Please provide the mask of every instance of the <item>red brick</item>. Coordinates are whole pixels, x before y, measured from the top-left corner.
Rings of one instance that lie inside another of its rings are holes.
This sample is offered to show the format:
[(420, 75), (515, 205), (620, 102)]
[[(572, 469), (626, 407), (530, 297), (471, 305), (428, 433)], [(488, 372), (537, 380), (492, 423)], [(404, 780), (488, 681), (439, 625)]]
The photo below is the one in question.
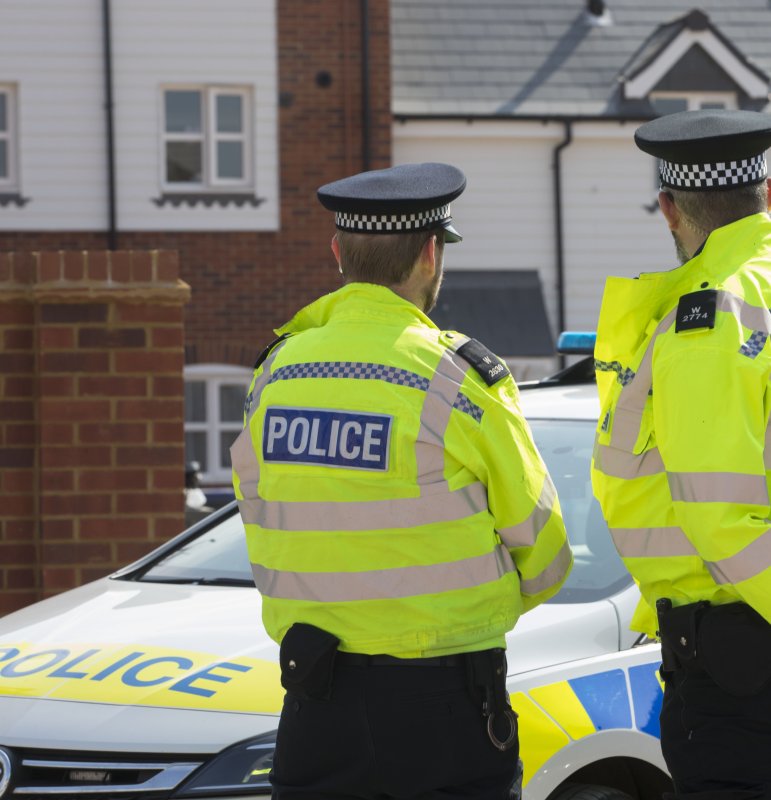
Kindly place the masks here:
[(116, 371), (122, 373), (131, 373), (178, 372), (183, 369), (183, 356), (181, 352), (116, 352), (115, 357)]
[(34, 466), (35, 460), (35, 453), (31, 448), (15, 447), (4, 447), (0, 449), (0, 467), (23, 468), (30, 468)]
[(155, 517), (153, 521), (154, 523), (154, 539), (160, 541), (166, 541), (184, 530), (186, 526), (184, 519), (184, 515), (181, 511), (178, 516), (170, 517)]
[(86, 567), (79, 569), (79, 585), (81, 585), (95, 581), (105, 577), (115, 570), (118, 565), (112, 564), (104, 567)]
[(45, 492), (70, 492), (74, 490), (75, 486), (75, 478), (74, 473), (70, 470), (43, 470), (40, 480), (41, 490)]
[(73, 327), (57, 326), (42, 326), (39, 333), (40, 348), (47, 350), (71, 350), (74, 346), (75, 340)]
[(38, 272), (38, 260), (35, 254), (28, 252), (14, 252), (12, 262), (12, 270), (13, 280), (18, 283), (25, 284), (30, 284), (34, 283)]
[(7, 424), (5, 432), (5, 443), (9, 446), (30, 448), (34, 447), (37, 441), (36, 434), (36, 428), (34, 424), (20, 423), (18, 424)]
[(7, 591), (5, 592), (0, 592), (0, 616), (19, 610), (37, 601), (40, 597), (38, 591), (15, 591), (13, 592)]
[(131, 257), (131, 277), (134, 282), (147, 283), (151, 282), (153, 278), (153, 254), (147, 251), (132, 251), (130, 255)]
[(61, 281), (62, 267), (61, 252), (43, 252), (38, 255), (39, 261), (39, 280), (42, 282)]
[[(28, 493), (22, 494), (8, 494), (3, 497), (2, 502), (2, 514), (6, 517), (32, 517), (35, 511), (35, 499), (33, 495)], [(0, 559), (0, 564), (3, 564), (2, 559)]]
[[(30, 374), (34, 372), (34, 358), (32, 354), (21, 352), (13, 352), (9, 353), (0, 353), (0, 374), (9, 374), (13, 373)], [(0, 303), (0, 307), (4, 304)]]
[(158, 443), (175, 443), (183, 440), (184, 434), (184, 426), (181, 420), (178, 422), (167, 422), (169, 423), (160, 422), (154, 423), (152, 427), (152, 441)]
[(35, 563), (36, 555), (35, 545), (23, 543), (0, 543), (0, 563), (6, 566), (27, 566)]
[(41, 511), (44, 517), (48, 515), (67, 515), (78, 516), (110, 513), (112, 509), (112, 494), (92, 494), (88, 493), (68, 494), (57, 494), (45, 494), (41, 500)]
[(180, 375), (178, 376), (155, 376), (152, 378), (153, 396), (158, 397), (166, 397), (171, 396), (184, 397), (184, 378)]
[(45, 418), (56, 416), (62, 422), (82, 422), (110, 418), (110, 401), (106, 399), (87, 400), (71, 399), (67, 403), (62, 403), (56, 398), (45, 398), (40, 402), (41, 416)]
[(184, 495), (181, 486), (178, 492), (147, 492), (128, 494), (118, 494), (117, 499), (117, 513), (173, 513), (184, 509)]
[(76, 569), (69, 567), (54, 567), (46, 566), (42, 571), (42, 582), (46, 597), (54, 593), (71, 588), (75, 588), (78, 584)]
[(87, 277), (92, 281), (108, 281), (108, 253), (105, 251), (89, 251), (87, 254), (86, 265), (87, 263)]
[(84, 278), (85, 272), (85, 254), (82, 252), (71, 251), (63, 253), (63, 276), (66, 280), (73, 281), (80, 281)]
[(37, 581), (37, 575), (35, 570), (31, 568), (11, 568), (6, 571), (5, 583), (8, 590), (35, 590)]
[(183, 311), (181, 307), (176, 305), (150, 305), (146, 304), (124, 302), (116, 304), (116, 317), (119, 322), (130, 322), (150, 324), (182, 324), (183, 316)]
[(0, 282), (10, 282), (12, 279), (12, 259), (11, 254), (0, 252)]
[(104, 352), (64, 352), (60, 353), (42, 353), (40, 361), (42, 372), (57, 373), (66, 373), (79, 372), (94, 373), (107, 372), (109, 368), (109, 352)]
[(82, 470), (78, 477), (78, 489), (85, 491), (111, 491), (122, 492), (146, 490), (148, 481), (148, 475), (146, 470), (138, 469), (126, 469), (120, 468), (111, 470)]
[(47, 303), (40, 306), (41, 320), (44, 324), (57, 323), (93, 323), (106, 322), (108, 314), (108, 305), (103, 303), (65, 303), (53, 304)]
[(5, 325), (31, 325), (34, 320), (34, 310), (32, 305), (28, 303), (21, 303), (17, 304), (13, 303), (4, 302), (0, 304), (0, 324)]
[(69, 445), (75, 443), (74, 435), (75, 431), (74, 426), (70, 423), (64, 423), (43, 421), (40, 427), (40, 439), (43, 447), (49, 447), (53, 445)]
[(31, 350), (34, 343), (33, 328), (9, 328), (4, 331), (3, 337), (4, 349), (9, 350), (19, 349), (24, 350)]
[(131, 254), (126, 251), (114, 251), (109, 254), (110, 274), (111, 280), (117, 282), (127, 283), (131, 281)]
[(127, 420), (139, 419), (146, 420), (159, 420), (182, 419), (184, 412), (184, 408), (182, 400), (157, 400), (127, 399), (117, 401), (117, 418)]
[(157, 348), (182, 348), (184, 344), (184, 330), (180, 327), (170, 328), (153, 328), (151, 331), (151, 346)]
[(84, 540), (94, 539), (116, 541), (123, 539), (144, 540), (148, 539), (149, 522), (147, 517), (131, 517), (124, 514), (118, 517), (88, 518), (80, 519), (80, 537)]
[(42, 463), (44, 468), (69, 467), (81, 468), (88, 467), (111, 466), (112, 458), (110, 447), (48, 447), (42, 449)]
[(41, 535), (44, 540), (71, 540), (75, 538), (75, 520), (71, 519), (57, 519), (49, 518), (41, 521)]
[[(41, 547), (43, 564), (60, 564), (64, 565), (75, 564), (90, 564), (109, 561), (112, 555), (109, 544), (94, 542), (69, 542), (67, 543), (43, 543)], [(44, 569), (45, 584), (49, 585), (47, 578), (50, 568)]]
[(79, 440), (81, 444), (96, 443), (111, 444), (126, 443), (142, 444), (148, 442), (147, 425), (140, 422), (118, 422), (114, 423), (104, 422), (106, 423), (84, 424), (79, 425)]
[(2, 539), (5, 541), (16, 541), (21, 540), (26, 541), (34, 538), (37, 528), (37, 523), (31, 519), (15, 519), (13, 520), (0, 518), (0, 528), (2, 531)]
[(78, 332), (78, 346), (82, 348), (144, 348), (146, 343), (146, 335), (144, 330), (139, 328), (125, 328), (108, 330), (91, 328), (81, 328)]
[(27, 401), (17, 400), (8, 400), (6, 401), (0, 400), (0, 420), (7, 421), (29, 421), (34, 419), (34, 414), (35, 410), (33, 404)]
[(156, 276), (158, 281), (163, 282), (171, 282), (176, 281), (179, 276), (179, 260), (177, 252), (165, 251), (159, 251), (156, 255)]
[(127, 565), (147, 555), (153, 548), (152, 543), (126, 542), (117, 542), (115, 546), (117, 562), (122, 565)]
[(155, 447), (129, 446), (118, 446), (116, 452), (117, 463), (126, 466), (176, 466), (183, 467), (184, 450), (182, 444), (176, 447), (169, 445)]
[(31, 397), (34, 392), (34, 378), (31, 376), (7, 376), (3, 381), (3, 394), (7, 397)]
[(0, 475), (0, 479), (4, 493), (12, 493), (33, 492), (35, 488), (35, 476), (33, 471), (29, 469), (4, 469)]
[(67, 375), (45, 375), (40, 377), (40, 392), (43, 397), (72, 397), (75, 393), (75, 380), (73, 376)]
[(143, 376), (122, 376), (107, 375), (103, 376), (79, 376), (78, 381), (78, 391), (81, 396), (107, 395), (113, 397), (121, 396), (126, 397), (145, 397), (147, 393), (147, 378)]

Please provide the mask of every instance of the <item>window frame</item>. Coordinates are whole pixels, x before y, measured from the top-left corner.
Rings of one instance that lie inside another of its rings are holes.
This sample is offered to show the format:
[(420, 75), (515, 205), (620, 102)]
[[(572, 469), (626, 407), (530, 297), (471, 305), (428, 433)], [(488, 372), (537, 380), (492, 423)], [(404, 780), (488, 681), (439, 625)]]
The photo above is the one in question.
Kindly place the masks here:
[(0, 192), (9, 193), (17, 191), (19, 187), (18, 178), (18, 136), (16, 107), (17, 103), (17, 91), (14, 85), (0, 83), (0, 94), (5, 96), (7, 126), (5, 130), (0, 130), (0, 141), (6, 142), (7, 177), (0, 176)]
[[(184, 383), (201, 382), (205, 384), (205, 412), (203, 421), (188, 421), (185, 408), (184, 423), (184, 433), (203, 432), (206, 436), (206, 446), (207, 464), (205, 470), (203, 465), (199, 474), (203, 483), (211, 485), (225, 483), (229, 484), (232, 478), (230, 467), (221, 467), (222, 455), (220, 441), (220, 434), (227, 431), (241, 432), (243, 425), (242, 419), (232, 422), (220, 420), (220, 386), (244, 383), (244, 400), (253, 376), (253, 370), (246, 368), (223, 364), (198, 364), (186, 366), (184, 370)], [(188, 453), (184, 456), (188, 461)]]
[(686, 101), (687, 106), (686, 110), (698, 110), (703, 107), (702, 103), (722, 103), (725, 110), (737, 110), (739, 106), (736, 92), (728, 91), (651, 91), (648, 98), (654, 108), (656, 99), (669, 100), (676, 100), (681, 99)]
[[(240, 191), (246, 192), (254, 190), (254, 124), (253, 117), (254, 99), (251, 87), (219, 84), (166, 84), (160, 87), (159, 107), (160, 131), (160, 146), (159, 157), (161, 190), (165, 193), (174, 193)], [(166, 93), (173, 91), (199, 92), (201, 99), (201, 131), (192, 133), (166, 131)], [(166, 147), (168, 142), (201, 142), (201, 181), (168, 181)], [(238, 141), (242, 142), (243, 162), (243, 178), (218, 178), (217, 144), (223, 141)], [(241, 97), (242, 109), (242, 129), (240, 133), (222, 132), (217, 131), (217, 97), (235, 95)]]

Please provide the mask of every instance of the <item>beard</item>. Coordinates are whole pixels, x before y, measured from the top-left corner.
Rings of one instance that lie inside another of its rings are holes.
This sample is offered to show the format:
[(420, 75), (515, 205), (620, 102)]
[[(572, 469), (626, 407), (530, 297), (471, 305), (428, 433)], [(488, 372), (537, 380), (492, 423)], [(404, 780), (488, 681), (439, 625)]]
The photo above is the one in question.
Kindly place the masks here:
[(686, 249), (680, 237), (673, 230), (671, 232), (675, 245), (676, 255), (681, 265), (683, 265), (692, 258)]

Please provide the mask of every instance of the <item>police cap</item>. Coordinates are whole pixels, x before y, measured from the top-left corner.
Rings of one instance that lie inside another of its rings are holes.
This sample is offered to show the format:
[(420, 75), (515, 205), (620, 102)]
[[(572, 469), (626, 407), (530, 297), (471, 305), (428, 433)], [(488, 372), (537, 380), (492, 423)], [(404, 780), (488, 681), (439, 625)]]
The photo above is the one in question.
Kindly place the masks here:
[(466, 180), (464, 174), (454, 166), (441, 163), (400, 164), (386, 169), (363, 172), (325, 185), (318, 189), (318, 198), (324, 207), (335, 212), (335, 224), (338, 229), (358, 233), (391, 233), (410, 232), (440, 228), (444, 229), (444, 242), (458, 242), (463, 238), (454, 227), (449, 204), (465, 190)]
[(663, 116), (641, 125), (634, 134), (635, 142), (641, 150), (660, 159), (660, 176), (662, 186), (688, 191), (729, 189), (760, 182), (767, 177), (766, 151), (771, 145), (771, 115), (752, 111), (711, 110), (681, 112)]

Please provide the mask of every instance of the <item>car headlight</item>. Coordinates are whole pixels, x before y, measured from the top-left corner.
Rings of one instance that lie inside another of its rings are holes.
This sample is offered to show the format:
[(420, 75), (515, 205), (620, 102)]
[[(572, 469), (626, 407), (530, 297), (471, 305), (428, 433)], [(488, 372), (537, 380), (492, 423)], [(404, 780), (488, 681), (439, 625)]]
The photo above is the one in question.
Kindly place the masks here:
[(207, 795), (227, 794), (231, 796), (237, 794), (251, 795), (258, 794), (270, 794), (269, 772), (272, 766), (277, 731), (270, 731), (259, 736), (239, 743), (223, 751), (198, 771), (176, 792), (175, 797), (193, 797)]

